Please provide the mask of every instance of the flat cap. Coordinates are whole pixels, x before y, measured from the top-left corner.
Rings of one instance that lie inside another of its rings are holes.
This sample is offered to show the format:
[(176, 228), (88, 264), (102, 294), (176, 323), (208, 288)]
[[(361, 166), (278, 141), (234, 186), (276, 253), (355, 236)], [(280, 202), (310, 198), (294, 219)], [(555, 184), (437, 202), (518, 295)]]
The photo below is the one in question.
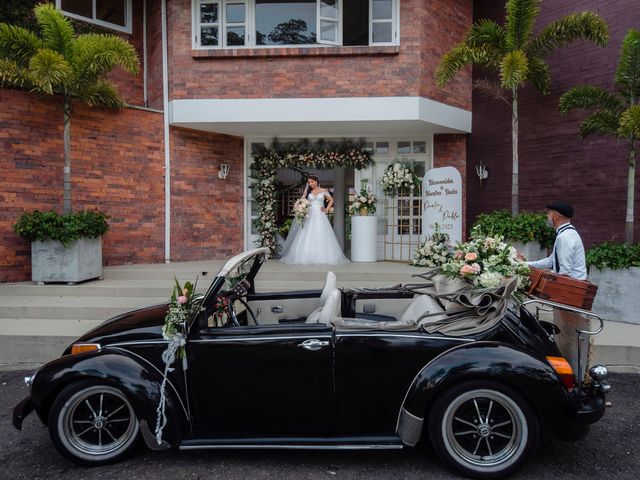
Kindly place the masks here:
[(565, 217), (572, 218), (574, 214), (574, 209), (569, 203), (561, 201), (556, 201), (558, 202), (553, 202), (547, 205), (546, 204), (546, 209), (554, 210)]

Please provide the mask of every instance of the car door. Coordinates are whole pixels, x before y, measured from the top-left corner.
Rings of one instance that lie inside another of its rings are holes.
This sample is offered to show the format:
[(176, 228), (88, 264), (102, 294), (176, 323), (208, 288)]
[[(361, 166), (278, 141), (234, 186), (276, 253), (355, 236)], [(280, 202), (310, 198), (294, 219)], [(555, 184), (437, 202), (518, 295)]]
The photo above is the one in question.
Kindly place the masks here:
[(194, 430), (211, 435), (240, 436), (283, 436), (287, 435), (308, 436), (336, 434), (335, 394), (333, 380), (333, 349), (332, 328), (325, 325), (297, 324), (289, 325), (234, 326), (202, 329), (192, 333), (187, 347), (188, 363), (187, 371)]

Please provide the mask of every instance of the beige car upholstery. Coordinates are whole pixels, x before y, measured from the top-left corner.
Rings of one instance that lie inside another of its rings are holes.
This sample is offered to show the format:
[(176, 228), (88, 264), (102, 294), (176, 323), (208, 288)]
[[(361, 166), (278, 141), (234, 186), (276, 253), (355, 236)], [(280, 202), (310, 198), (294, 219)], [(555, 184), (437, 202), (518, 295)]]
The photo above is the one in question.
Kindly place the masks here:
[[(252, 300), (248, 302), (250, 307), (256, 316), (259, 324), (278, 324), (280, 320), (306, 318), (318, 305), (318, 297), (312, 297), (310, 298), (274, 299), (256, 300)], [(248, 322), (253, 323), (249, 315)]]
[(311, 313), (307, 318), (306, 323), (318, 323), (329, 324), (336, 318), (340, 317), (341, 311), (341, 294), (338, 289), (334, 288), (328, 295), (326, 300), (322, 308), (318, 308)]
[(329, 294), (336, 288), (337, 284), (337, 280), (336, 276), (332, 271), (328, 271), (320, 298), (319, 302), (318, 307), (323, 307)]

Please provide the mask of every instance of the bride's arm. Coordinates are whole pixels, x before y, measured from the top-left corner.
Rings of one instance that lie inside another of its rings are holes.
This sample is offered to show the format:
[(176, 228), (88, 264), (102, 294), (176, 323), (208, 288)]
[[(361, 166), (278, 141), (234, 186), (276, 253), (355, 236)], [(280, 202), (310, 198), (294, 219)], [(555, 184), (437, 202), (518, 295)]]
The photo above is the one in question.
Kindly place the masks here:
[(324, 213), (329, 212), (332, 207), (334, 202), (333, 198), (329, 192), (327, 191), (324, 192), (324, 196), (328, 198), (328, 204), (324, 209)]

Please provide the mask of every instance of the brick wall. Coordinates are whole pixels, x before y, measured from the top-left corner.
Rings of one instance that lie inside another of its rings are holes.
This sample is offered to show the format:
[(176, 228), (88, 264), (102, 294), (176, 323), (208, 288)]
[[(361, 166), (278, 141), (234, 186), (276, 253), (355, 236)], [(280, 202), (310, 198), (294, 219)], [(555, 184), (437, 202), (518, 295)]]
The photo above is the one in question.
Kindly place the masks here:
[[(172, 165), (171, 256), (173, 261), (180, 261), (209, 258), (227, 258), (243, 251), (244, 214), (243, 207), (244, 172), (243, 145), (242, 138), (177, 128), (171, 128)], [(230, 170), (226, 181), (218, 178), (219, 165), (222, 163), (230, 164)]]
[[(590, 10), (601, 14), (609, 24), (611, 36), (608, 47), (601, 48), (582, 41), (560, 49), (547, 58), (552, 78), (552, 93), (545, 98), (529, 86), (521, 92), (520, 111), (520, 208), (524, 211), (540, 211), (552, 199), (564, 199), (574, 204), (576, 212), (574, 221), (587, 246), (610, 239), (624, 241), (627, 171), (627, 149), (613, 138), (594, 136), (583, 140), (578, 137), (579, 124), (586, 115), (577, 111), (565, 116), (559, 114), (557, 106), (560, 95), (572, 87), (581, 84), (594, 84), (611, 90), (622, 39), (629, 28), (637, 28), (640, 23), (640, 11), (636, 0), (616, 0), (608, 1), (548, 0), (543, 3), (538, 25), (543, 25), (572, 12)], [(473, 92), (473, 121), (468, 168), (469, 181), (468, 194), (469, 228), (478, 213), (504, 208), (510, 209), (511, 179), (511, 164), (510, 111), (506, 106)], [(474, 13), (476, 18), (501, 18), (503, 9), (502, 2), (477, 2)], [(490, 177), (480, 185), (474, 169), (480, 162), (487, 165)], [(640, 240), (640, 213), (636, 213), (635, 240)], [(640, 212), (640, 196), (636, 190), (635, 212)], [(640, 184), (640, 173), (636, 173), (636, 186)]]
[[(103, 237), (103, 252), (105, 265), (162, 261), (164, 253), (162, 115), (135, 110), (111, 111), (74, 105), (72, 116), (72, 198), (74, 210), (98, 208), (112, 215), (111, 230)], [(62, 107), (59, 99), (45, 99), (18, 90), (0, 89), (0, 103), (5, 106), (0, 111), (0, 226), (0, 281), (15, 281), (28, 279), (30, 275), (30, 245), (13, 233), (12, 226), (21, 213), (36, 209), (61, 211), (62, 203), (63, 151), (62, 138)]]
[(434, 168), (450, 166), (456, 168), (460, 172), (462, 183), (462, 235), (464, 240), (466, 236), (467, 216), (467, 175), (466, 171), (467, 157), (467, 135), (451, 134), (445, 135), (434, 135)]
[(168, 13), (171, 97), (176, 99), (197, 98), (266, 98), (305, 97), (424, 96), (465, 108), (470, 108), (470, 85), (462, 79), (443, 90), (435, 86), (433, 74), (437, 57), (460, 39), (471, 22), (471, 0), (451, 0), (444, 2), (425, 2), (421, 0), (401, 0), (401, 47), (348, 48), (281, 48), (208, 52), (192, 51), (191, 0), (176, 0), (169, 3)]

